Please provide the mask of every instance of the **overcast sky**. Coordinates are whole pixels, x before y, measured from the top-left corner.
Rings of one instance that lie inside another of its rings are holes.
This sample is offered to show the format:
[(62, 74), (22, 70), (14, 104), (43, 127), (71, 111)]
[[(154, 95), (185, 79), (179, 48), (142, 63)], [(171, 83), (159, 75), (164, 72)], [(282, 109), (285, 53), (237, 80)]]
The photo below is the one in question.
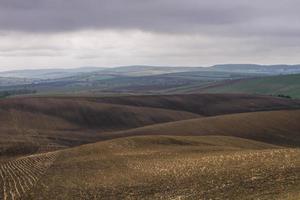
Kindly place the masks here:
[(0, 0), (0, 71), (27, 68), (42, 68), (92, 66), (106, 67), (111, 66), (143, 64), (148, 65), (199, 66), (206, 66), (221, 63), (250, 63), (273, 64), (283, 63), (292, 64), (300, 63), (300, 0), (295, 0)]

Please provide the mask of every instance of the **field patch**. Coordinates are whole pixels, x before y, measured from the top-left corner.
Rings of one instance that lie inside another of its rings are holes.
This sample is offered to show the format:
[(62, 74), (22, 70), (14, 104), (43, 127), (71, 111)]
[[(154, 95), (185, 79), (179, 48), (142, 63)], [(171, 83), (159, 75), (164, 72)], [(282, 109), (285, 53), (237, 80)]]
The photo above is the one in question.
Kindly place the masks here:
[(78, 147), (63, 151), (58, 159), (41, 181), (40, 185), (31, 192), (31, 198), (40, 197), (46, 199), (58, 198), (63, 199), (198, 199), (277, 199), (283, 195), (299, 195), (296, 189), (300, 187), (300, 149), (284, 148), (259, 142), (231, 137), (211, 136), (142, 136), (116, 139)]
[(27, 194), (38, 182), (41, 176), (43, 176), (51, 165), (52, 165), (58, 155), (57, 151), (48, 153), (33, 155), (25, 157), (18, 158), (7, 162), (0, 165), (0, 176), (1, 180), (0, 185), (1, 191), (0, 195), (1, 199), (6, 200), (10, 200), (23, 199)]

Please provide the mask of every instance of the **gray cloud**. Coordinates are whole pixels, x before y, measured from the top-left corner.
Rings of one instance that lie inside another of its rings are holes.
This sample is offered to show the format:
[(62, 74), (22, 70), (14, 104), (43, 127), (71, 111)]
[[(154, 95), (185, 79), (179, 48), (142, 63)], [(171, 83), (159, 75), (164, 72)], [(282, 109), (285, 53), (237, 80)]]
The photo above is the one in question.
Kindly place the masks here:
[(274, 63), (279, 62), (291, 63), (300, 62), (299, 54), (300, 50), (300, 0), (294, 0), (140, 0), (0, 0), (0, 70), (8, 65), (12, 66), (25, 64), (39, 67), (46, 63), (51, 66), (60, 65), (100, 65), (153, 64), (162, 65), (206, 65), (225, 62), (231, 63), (236, 62)]
[(246, 0), (212, 0), (208, 1), (198, 0), (93, 0), (73, 0), (69, 1), (63, 0), (0, 0), (0, 29), (5, 30), (12, 30), (34, 32), (52, 32), (67, 31), (87, 29), (137, 29), (149, 31), (168, 32), (216, 32), (221, 31), (225, 34), (230, 33), (234, 34), (239, 33), (257, 34), (261, 28), (261, 33), (276, 34), (279, 28), (281, 31), (292, 32), (296, 30), (299, 34), (299, 23), (297, 22), (300, 16), (298, 10), (300, 3), (298, 0), (254, 0), (250, 1)]

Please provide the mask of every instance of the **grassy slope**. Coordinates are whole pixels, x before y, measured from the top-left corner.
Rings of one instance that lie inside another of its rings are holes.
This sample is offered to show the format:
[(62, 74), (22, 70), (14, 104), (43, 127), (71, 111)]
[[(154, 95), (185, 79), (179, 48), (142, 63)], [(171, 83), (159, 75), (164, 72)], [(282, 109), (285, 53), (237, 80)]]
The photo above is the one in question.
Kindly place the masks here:
[(227, 115), (203, 118), (201, 119), (194, 119), (168, 123), (158, 125), (148, 126), (136, 129), (120, 132), (113, 135), (115, 137), (135, 135), (220, 135), (240, 137), (274, 144), (300, 147), (300, 123), (299, 125), (300, 117), (300, 110), (295, 110), (293, 111), (279, 111), (259, 112)]
[(223, 93), (241, 93), (264, 94), (271, 94), (276, 95), (280, 94), (289, 95), (294, 98), (300, 98), (300, 74), (293, 75), (286, 75), (267, 77), (237, 81), (229, 82), (226, 84), (209, 87), (209, 88), (201, 90), (202, 92)]
[(30, 199), (77, 199), (200, 199), (274, 199), (288, 194), (299, 195), (300, 177), (298, 172), (300, 168), (300, 150), (283, 149), (267, 144), (238, 138), (214, 136), (189, 137), (159, 136), (146, 136), (117, 139), (78, 147), (61, 152), (58, 159), (30, 194)]

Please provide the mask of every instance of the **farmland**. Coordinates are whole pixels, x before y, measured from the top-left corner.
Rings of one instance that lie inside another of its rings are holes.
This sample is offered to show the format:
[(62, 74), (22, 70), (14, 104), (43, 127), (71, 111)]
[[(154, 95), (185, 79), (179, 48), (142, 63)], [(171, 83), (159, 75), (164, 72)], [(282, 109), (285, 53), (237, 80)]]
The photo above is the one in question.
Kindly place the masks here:
[(146, 136), (142, 137), (132, 137), (113, 140), (84, 146), (64, 151), (35, 189), (31, 191), (31, 198), (39, 197), (43, 198), (74, 199), (182, 199), (274, 199), (279, 198), (286, 199), (299, 197), (300, 177), (299, 171), (300, 167), (300, 151), (296, 149), (282, 148), (264, 143), (230, 137), (220, 137), (214, 136), (202, 137)]
[(24, 157), (20, 157), (2, 164), (0, 164), (0, 172), (1, 182), (0, 182), (2, 190), (1, 189), (0, 198), (6, 200), (24, 199), (28, 193), (37, 183), (41, 177), (45, 174), (48, 169), (56, 159), (57, 154), (56, 152), (50, 153), (38, 154), (30, 156)]
[[(300, 198), (300, 139), (299, 135), (300, 125), (300, 101), (295, 98), (288, 98), (276, 95), (238, 94), (223, 93), (219, 94), (206, 93), (180, 94), (142, 94), (138, 91), (151, 91), (157, 86), (165, 84), (158, 93), (165, 91), (178, 91), (195, 89), (203, 83), (197, 82), (200, 77), (210, 83), (207, 88), (212, 88), (219, 84), (258, 80), (249, 73), (241, 80), (241, 74), (206, 72), (179, 72), (167, 74), (157, 71), (154, 76), (150, 71), (141, 72), (143, 77), (132, 68), (131, 77), (115, 78), (109, 77), (113, 71), (109, 71), (106, 77), (99, 77), (95, 74), (80, 74), (81, 78), (92, 75), (102, 87), (104, 83), (112, 83), (117, 90), (110, 92), (122, 91), (109, 96), (93, 95), (87, 90), (87, 95), (49, 95), (29, 96), (25, 95), (9, 96), (0, 100), (0, 199), (8, 200), (25, 199), (41, 199), (45, 200), (62, 199), (184, 199), (250, 199), (259, 199), (264, 200), (273, 199), (296, 200)], [(33, 87), (48, 87), (51, 80), (39, 80), (37, 84), (29, 85), (29, 89)], [(137, 91), (136, 93), (124, 95), (123, 91)], [(73, 77), (64, 77), (60, 80), (79, 78), (77, 75)], [(53, 89), (62, 84), (54, 81)], [(22, 86), (7, 86), (8, 87), (22, 88)], [(269, 76), (264, 80), (268, 80), (274, 76)], [(170, 78), (165, 85), (166, 77)]]

